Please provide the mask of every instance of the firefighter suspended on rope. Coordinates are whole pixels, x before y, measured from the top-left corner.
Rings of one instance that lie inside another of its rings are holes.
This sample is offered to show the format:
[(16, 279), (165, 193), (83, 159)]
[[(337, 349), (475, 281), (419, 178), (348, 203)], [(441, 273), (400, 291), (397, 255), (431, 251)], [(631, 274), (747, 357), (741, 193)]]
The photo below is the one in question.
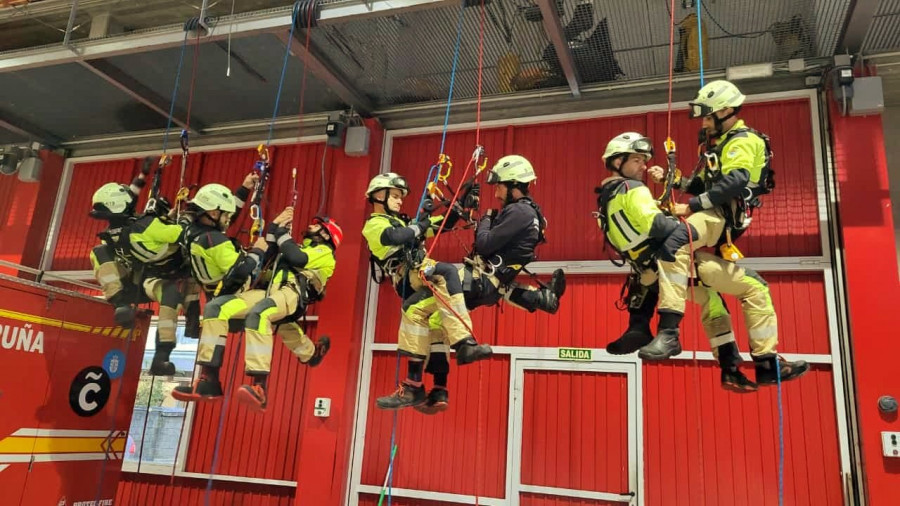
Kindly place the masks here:
[(533, 166), (526, 158), (518, 155), (510, 155), (499, 159), (488, 175), (487, 183), (495, 187), (494, 197), (502, 203), (502, 208), (499, 212), (491, 209), (482, 216), (478, 224), (474, 246), (462, 272), (464, 290), (467, 306), (471, 310), (480, 306), (495, 304), (502, 298), (514, 306), (532, 312), (539, 310), (552, 314), (556, 313), (559, 307), (559, 300), (565, 290), (565, 276), (561, 268), (554, 271), (549, 284), (537, 287), (518, 283), (514, 280), (525, 267), (535, 259), (535, 248), (545, 241), (546, 220), (540, 208), (530, 197), (530, 187), (537, 179)]
[[(267, 244), (264, 238), (258, 238), (247, 254), (224, 233), (231, 221), (240, 211), (258, 179), (258, 174), (252, 173), (246, 176), (241, 187), (237, 188), (234, 193), (221, 184), (211, 183), (200, 188), (188, 205), (185, 214), (192, 220), (184, 233), (183, 246), (190, 261), (193, 275), (206, 295), (207, 303), (204, 309), (204, 319), (211, 318), (210, 313), (215, 307), (213, 303), (215, 291), (227, 295), (241, 292), (265, 255)], [(202, 367), (200, 378), (189, 386), (176, 387), (171, 394), (178, 400), (193, 400), (198, 396), (222, 396), (218, 372), (223, 357), (226, 333), (212, 337), (201, 332), (197, 361)]]
[(184, 305), (187, 323), (185, 336), (199, 337), (199, 303), (197, 287), (191, 280), (189, 268), (179, 245), (184, 232), (183, 224), (175, 222), (175, 217), (167, 200), (158, 195), (160, 167), (157, 171), (145, 214), (135, 215), (137, 197), (149, 172), (149, 163), (145, 163), (141, 174), (128, 186), (115, 183), (107, 183), (95, 192), (90, 216), (110, 222), (110, 227), (100, 233), (101, 243), (93, 249), (90, 256), (95, 275), (103, 290), (105, 298), (116, 306), (115, 317), (117, 323), (126, 327), (132, 327), (135, 313), (132, 304), (151, 301), (160, 303), (155, 352), (149, 369), (152, 375), (173, 375), (176, 367), (168, 359), (176, 344), (177, 317)]
[[(530, 198), (530, 186), (537, 178), (532, 165), (526, 158), (518, 155), (510, 155), (500, 159), (488, 174), (487, 183), (495, 186), (494, 197), (502, 203), (501, 211), (490, 210), (482, 216), (478, 224), (473, 250), (464, 260), (463, 266), (459, 271), (466, 307), (471, 311), (479, 307), (494, 305), (504, 300), (514, 307), (532, 312), (539, 310), (552, 314), (557, 313), (560, 298), (565, 290), (565, 275), (561, 268), (554, 271), (549, 283), (536, 286), (517, 282), (516, 277), (536, 258), (535, 248), (545, 241), (544, 235), (547, 223), (539, 206)], [(425, 371), (434, 374), (434, 387), (425, 403), (414, 408), (425, 414), (435, 414), (447, 409), (449, 401), (447, 379), (449, 368), (443, 346), (444, 336), (440, 312), (430, 318), (429, 328), (433, 351), (429, 356)], [(479, 207), (480, 187), (475, 183), (463, 186), (459, 194), (460, 208), (450, 213), (465, 214)]]
[[(694, 195), (687, 204), (674, 204), (673, 211), (676, 216), (684, 216), (693, 233), (693, 240), (697, 247), (716, 247), (719, 255), (732, 262), (743, 257), (732, 242), (749, 227), (752, 210), (760, 205), (759, 197), (774, 189), (773, 172), (770, 167), (772, 154), (765, 136), (748, 128), (738, 115), (745, 98), (736, 86), (726, 81), (713, 81), (702, 88), (691, 105), (690, 116), (704, 121), (701, 134), (705, 139), (704, 163), (698, 175), (679, 182), (679, 186)], [(698, 275), (706, 285), (716, 287), (719, 292), (735, 295), (741, 302), (748, 328), (752, 355), (757, 371), (757, 383), (774, 384), (777, 380), (776, 367), (780, 368), (781, 381), (797, 378), (809, 369), (805, 362), (788, 362), (777, 356), (777, 320), (767, 284), (757, 273), (718, 261), (710, 253), (698, 252), (696, 258)], [(679, 326), (684, 313), (692, 256), (691, 245), (683, 245), (675, 252), (674, 259), (659, 259), (659, 310), (661, 321), (656, 338), (639, 352), (642, 359), (661, 360), (680, 353)], [(705, 313), (708, 330), (733, 343), (730, 317), (720, 297), (711, 297), (714, 302)], [(657, 181), (662, 180), (662, 169), (653, 169), (649, 174)], [(706, 257), (710, 260), (701, 268), (699, 260)]]
[[(408, 194), (409, 188), (404, 178), (394, 173), (386, 173), (373, 177), (365, 195), (373, 207), (373, 213), (364, 225), (363, 233), (371, 254), (372, 275), (378, 283), (390, 278), (392, 284), (403, 302), (398, 344), (400, 354), (407, 357), (408, 374), (395, 393), (377, 400), (378, 407), (384, 409), (398, 409), (425, 403), (427, 397), (422, 381), (424, 362), (433, 348), (429, 334), (429, 320), (435, 312), (440, 312), (448, 343), (456, 352), (457, 364), (463, 365), (488, 358), (492, 353), (490, 346), (478, 343), (469, 331), (471, 324), (457, 271), (452, 265), (426, 258), (423, 242), (432, 229), (440, 225), (443, 217), (430, 215), (434, 208), (433, 202), (426, 198), (421, 213), (412, 221), (400, 213), (403, 199)], [(425, 286), (420, 276), (420, 270), (434, 288), (434, 292)]]

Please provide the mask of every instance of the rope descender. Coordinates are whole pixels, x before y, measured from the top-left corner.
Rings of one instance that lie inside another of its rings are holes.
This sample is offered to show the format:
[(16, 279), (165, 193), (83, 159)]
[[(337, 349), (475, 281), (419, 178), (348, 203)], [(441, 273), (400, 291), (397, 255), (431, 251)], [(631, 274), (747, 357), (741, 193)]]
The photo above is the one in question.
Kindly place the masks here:
[[(485, 155), (485, 148), (481, 145), (477, 145), (472, 155), (472, 161), (476, 169), (475, 174), (476, 178), (480, 173), (484, 171), (488, 163), (488, 159)], [(479, 159), (481, 159), (481, 163), (479, 165)]]
[(251, 245), (260, 237), (265, 225), (261, 211), (261, 204), (264, 191), (269, 172), (270, 153), (267, 145), (261, 143), (257, 148), (259, 159), (255, 164), (254, 169), (259, 171), (259, 180), (256, 184), (250, 210), (250, 216), (252, 223), (249, 234), (250, 243)]
[(677, 169), (676, 146), (671, 137), (668, 136), (664, 144), (666, 150), (667, 162), (667, 170), (664, 189), (663, 193), (658, 200), (658, 204), (660, 208), (670, 214), (673, 214), (674, 206), (673, 190), (676, 184), (680, 183), (681, 177), (680, 169)]

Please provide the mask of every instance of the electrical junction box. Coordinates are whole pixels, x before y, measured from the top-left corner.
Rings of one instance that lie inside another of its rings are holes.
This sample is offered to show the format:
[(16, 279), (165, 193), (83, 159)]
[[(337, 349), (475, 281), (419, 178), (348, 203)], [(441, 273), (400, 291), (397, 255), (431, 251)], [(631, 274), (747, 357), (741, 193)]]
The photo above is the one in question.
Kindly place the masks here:
[(882, 436), (883, 456), (885, 457), (900, 458), (900, 432), (890, 432), (884, 431), (880, 433)]
[(369, 152), (370, 136), (370, 130), (364, 125), (357, 126), (349, 127), (346, 132), (346, 137), (344, 147), (345, 155), (352, 157), (366, 156)]
[(316, 398), (314, 408), (314, 416), (319, 417), (330, 417), (330, 412), (331, 398)]
[(877, 115), (882, 113), (884, 109), (884, 98), (882, 82), (882, 78), (878, 76), (866, 77), (856, 78), (852, 85), (853, 91), (849, 115), (853, 116), (872, 115)]
[(326, 126), (326, 145), (330, 147), (339, 148), (343, 145), (343, 137), (346, 126), (342, 121), (329, 121)]

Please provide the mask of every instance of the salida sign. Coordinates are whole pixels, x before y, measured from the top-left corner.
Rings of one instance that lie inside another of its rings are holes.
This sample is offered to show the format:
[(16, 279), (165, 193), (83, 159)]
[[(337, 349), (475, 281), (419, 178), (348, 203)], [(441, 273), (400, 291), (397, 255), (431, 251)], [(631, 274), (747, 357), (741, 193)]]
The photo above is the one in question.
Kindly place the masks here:
[(51, 288), (36, 286), (1, 277), (0, 282), (0, 437), (0, 487), (3, 504), (42, 505), (67, 504), (113, 505), (134, 400), (149, 318), (142, 315), (133, 331), (113, 326), (112, 308), (100, 300), (58, 290), (49, 297)]

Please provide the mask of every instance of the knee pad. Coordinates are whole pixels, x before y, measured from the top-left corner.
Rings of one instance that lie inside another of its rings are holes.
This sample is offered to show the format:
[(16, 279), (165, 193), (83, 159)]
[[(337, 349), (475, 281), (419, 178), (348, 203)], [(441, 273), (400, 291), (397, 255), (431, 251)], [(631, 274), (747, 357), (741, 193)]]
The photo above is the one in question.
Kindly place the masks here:
[(455, 294), (462, 293), (462, 286), (457, 269), (451, 264), (441, 262), (437, 262), (434, 269), (434, 274), (443, 277), (446, 283), (448, 292), (452, 295)]
[(203, 315), (204, 319), (214, 319), (219, 317), (222, 307), (226, 303), (236, 297), (229, 295), (216, 297), (209, 301), (207, 303), (204, 308)]
[(258, 329), (261, 327), (262, 317), (262, 313), (268, 309), (276, 307), (275, 302), (268, 298), (262, 300), (251, 308), (245, 319), (245, 327), (251, 329)]

